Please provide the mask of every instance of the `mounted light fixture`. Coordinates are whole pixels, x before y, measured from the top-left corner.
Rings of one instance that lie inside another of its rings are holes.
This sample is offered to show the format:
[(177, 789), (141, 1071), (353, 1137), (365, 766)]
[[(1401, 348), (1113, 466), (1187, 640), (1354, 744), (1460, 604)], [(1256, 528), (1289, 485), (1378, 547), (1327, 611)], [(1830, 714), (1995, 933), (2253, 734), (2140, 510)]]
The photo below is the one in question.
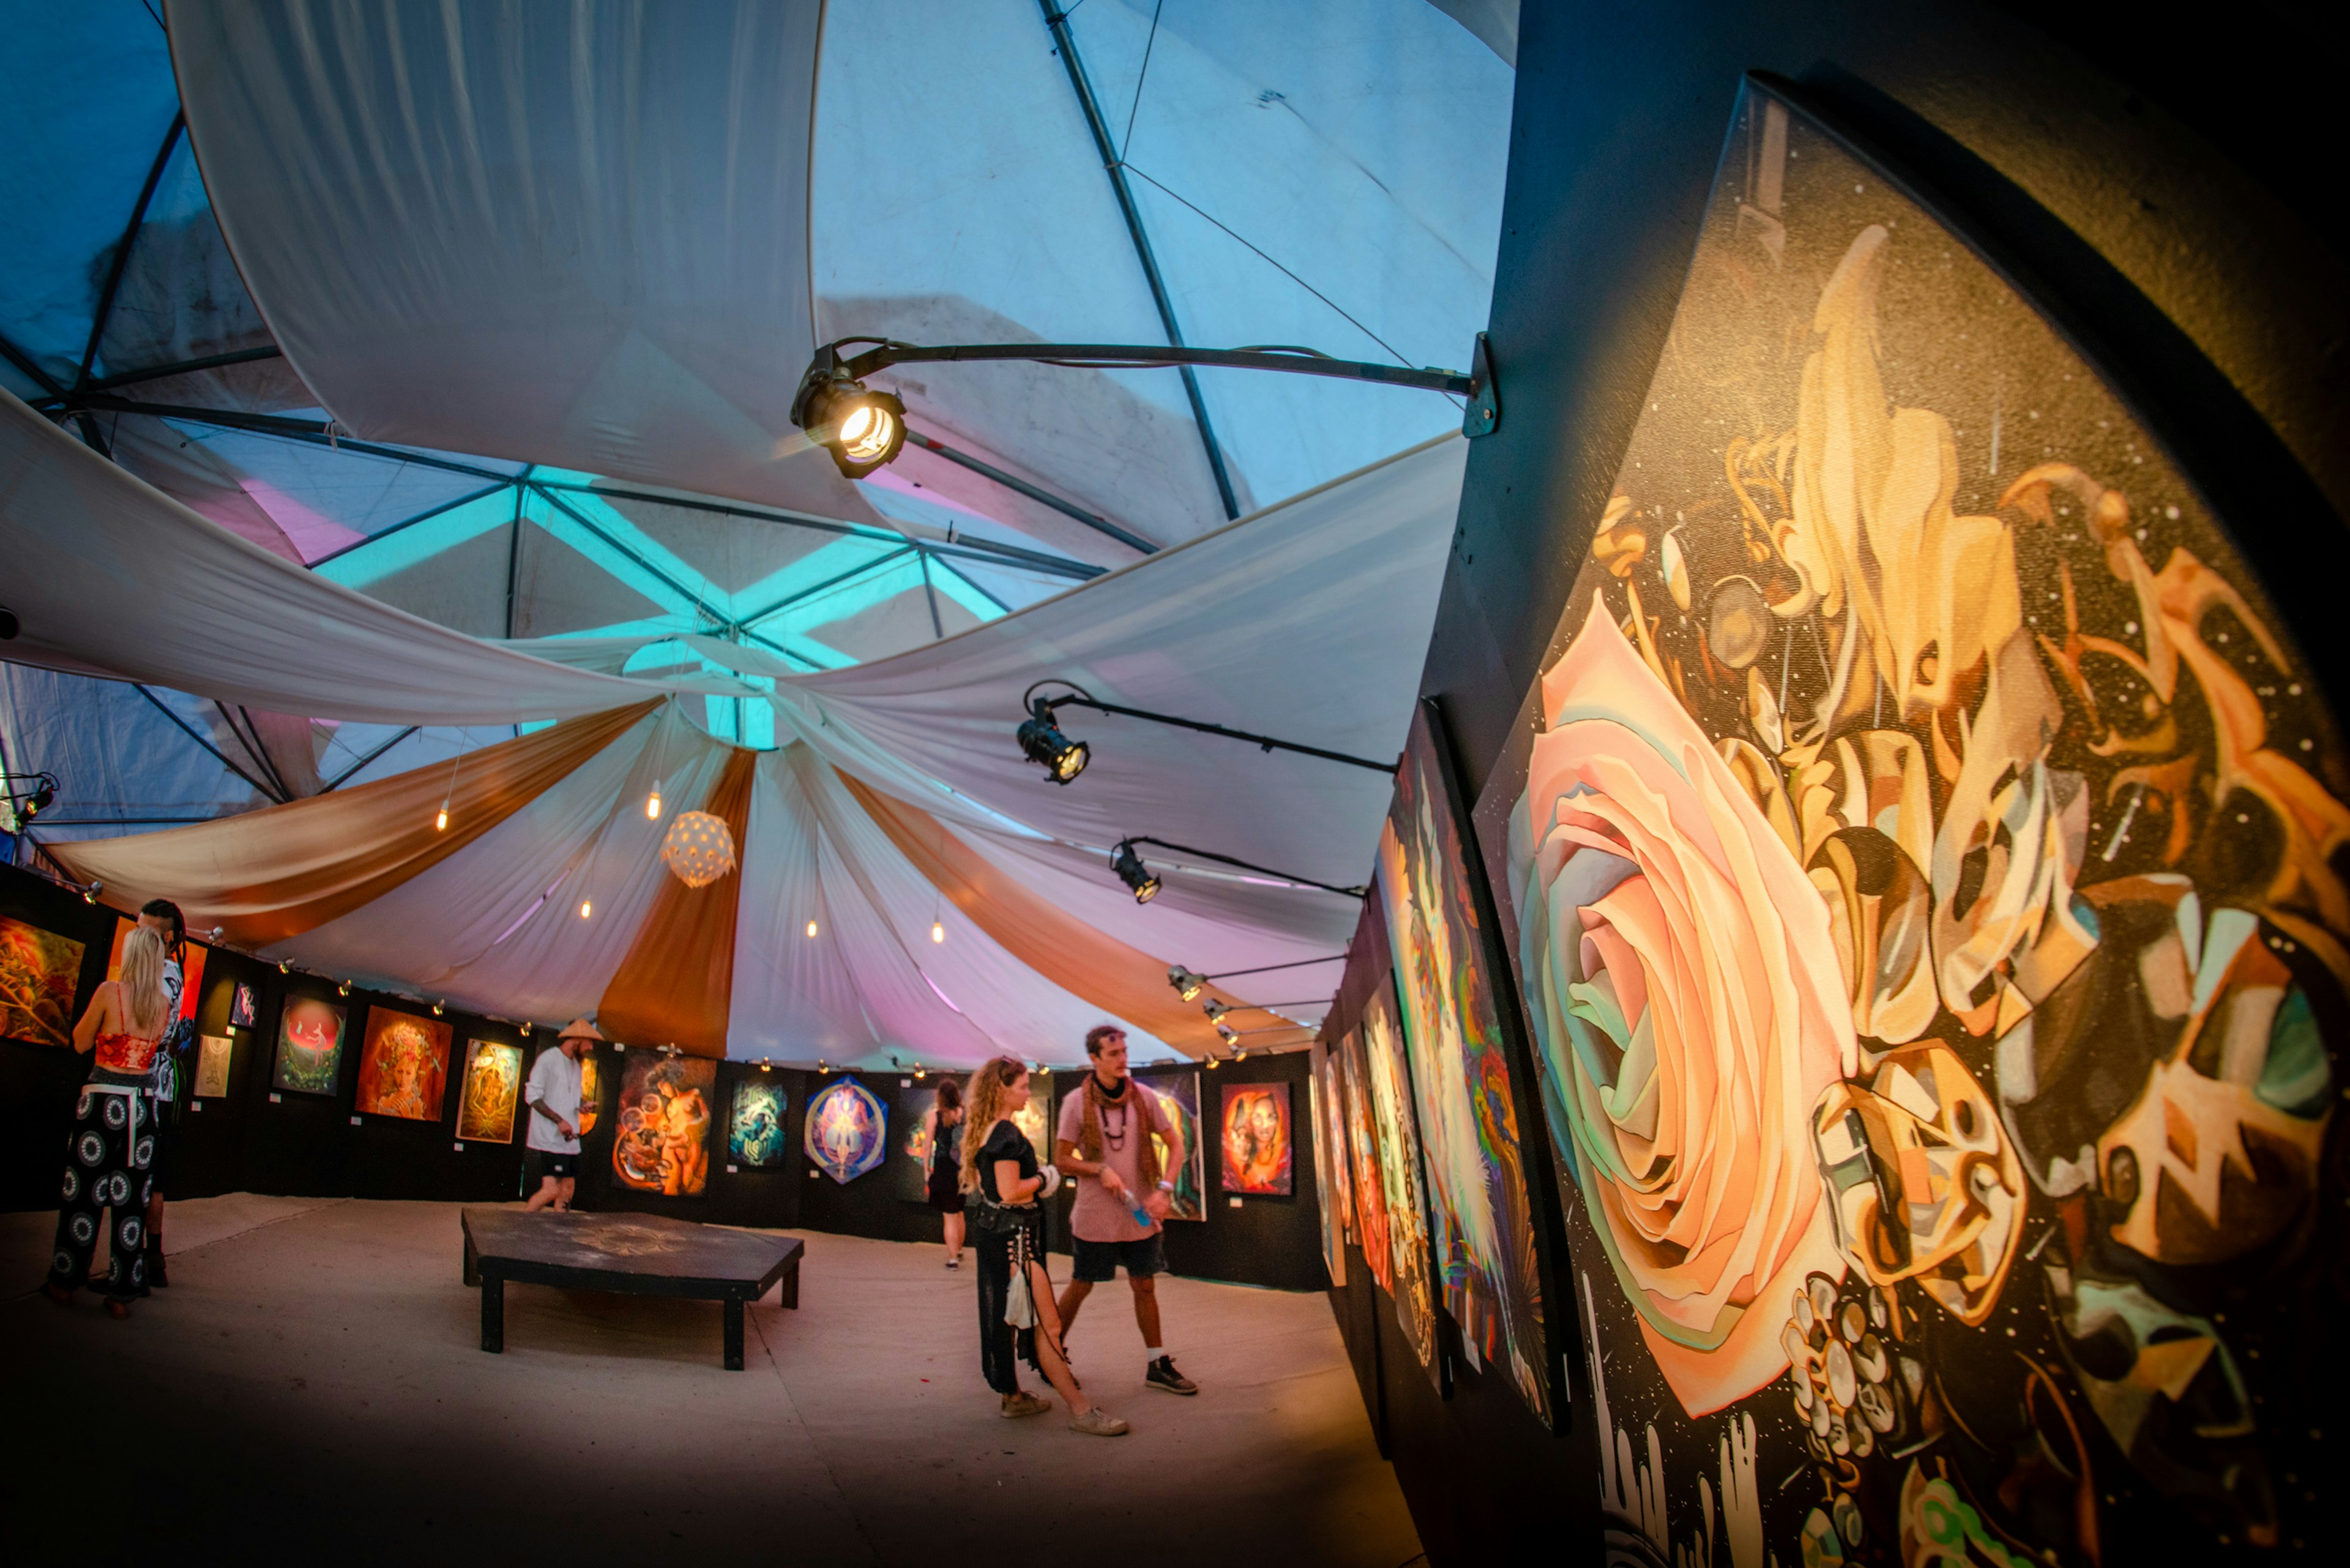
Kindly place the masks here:
[(444, 1004), (442, 1001), (436, 1000), (432, 1004), (431, 1010), (434, 1017), (442, 1017), (444, 1012)]
[(1212, 1023), (1221, 1024), (1231, 1009), (1228, 1004), (1219, 1000), (1212, 999), (1202, 1004), (1202, 1011)]
[(918, 1082), (926, 1078), (926, 1070), (919, 1062), (914, 1067), (912, 1075)]
[[(1045, 769), (1050, 781), (1066, 785), (1082, 773), (1091, 758), (1087, 742), (1068, 740), (1057, 724), (1055, 714), (1061, 707), (1072, 705), (1244, 742), (1269, 753), (1279, 750), (1352, 765), (1386, 775), (1393, 775), (1399, 763), (1393, 760), (1383, 762), (1283, 740), (1276, 737), (1099, 701), (1076, 683), (1056, 677), (1035, 680), (1024, 694), (1021, 702), (1030, 716), (1021, 723), (1015, 734), (1025, 756)], [(1068, 692), (1048, 698), (1037, 696), (1039, 689), (1049, 685), (1067, 686)]]
[(1135, 850), (1132, 840), (1121, 840), (1108, 864), (1134, 897), (1137, 904), (1148, 904), (1161, 891), (1161, 881), (1148, 870)]
[(1204, 989), (1208, 977), (1193, 972), (1179, 963), (1169, 967), (1169, 981), (1181, 1001), (1187, 1002), (1195, 1000)]
[(21, 835), (38, 814), (54, 803), (57, 790), (57, 780), (47, 771), (29, 774), (0, 772), (0, 832)]
[[(789, 414), (793, 423), (827, 449), (843, 476), (859, 480), (895, 459), (907, 438), (904, 404), (894, 394), (869, 390), (864, 378), (903, 363), (1024, 361), (1081, 369), (1139, 369), (1200, 366), (1261, 370), (1390, 385), (1457, 396), (1467, 400), (1461, 432), (1472, 438), (1491, 433), (1498, 425), (1498, 403), (1486, 336), (1481, 332), (1473, 343), (1471, 372), (1412, 368), (1332, 358), (1315, 350), (1282, 345), (1222, 350), (1155, 345), (1031, 344), (921, 346), (861, 336), (841, 338), (816, 349), (796, 393)], [(844, 357), (843, 348), (858, 343), (873, 346)]]
[(348, 997), (351, 991), (351, 983), (346, 980), (338, 982), (337, 990), (339, 996)]
[(82, 896), (86, 904), (95, 905), (103, 888), (102, 880), (94, 879), (83, 892)]
[(859, 480), (891, 462), (902, 448), (906, 435), (904, 402), (892, 393), (869, 389), (843, 366), (835, 346), (818, 350), (802, 380), (789, 413), (793, 423), (827, 449), (843, 477)]
[[(1278, 880), (1360, 899), (1367, 896), (1366, 888), (1336, 886), (1209, 851), (1147, 836), (1129, 836), (1120, 841), (1111, 865), (1130, 888), (1136, 888), (1138, 902), (1146, 902), (1159, 891), (1158, 879), (1153, 877), (1149, 894), (1144, 894), (1136, 886), (1127, 868), (1129, 864), (1138, 872), (1142, 865), (1132, 846), (1148, 843), (1187, 856), (1211, 860)], [(1170, 970), (1170, 980), (1181, 993), (1184, 984), (1175, 977), (1178, 967)], [(1183, 998), (1188, 1001), (1198, 992), (1196, 989)], [(1211, 977), (1191, 977), (1203, 981)]]
[(281, 961), (277, 967), (282, 974), (291, 975), (292, 966), (289, 961)]
[(531, 1022), (525, 1021), (519, 1025), (520, 1034), (526, 1039), (532, 1034), (533, 1025)]
[(1087, 742), (1069, 740), (1055, 723), (1053, 702), (1040, 697), (1027, 700), (1030, 716), (1019, 725), (1015, 738), (1027, 759), (1044, 768), (1049, 781), (1065, 786), (1084, 771), (1091, 757)]
[(1216, 1026), (1216, 1032), (1228, 1049), (1239, 1049), (1239, 1033), (1228, 1025), (1219, 1023)]
[(1211, 1052), (1208, 1056), (1205, 1063), (1206, 1067), (1210, 1070), (1215, 1070), (1221, 1066), (1221, 1058)]

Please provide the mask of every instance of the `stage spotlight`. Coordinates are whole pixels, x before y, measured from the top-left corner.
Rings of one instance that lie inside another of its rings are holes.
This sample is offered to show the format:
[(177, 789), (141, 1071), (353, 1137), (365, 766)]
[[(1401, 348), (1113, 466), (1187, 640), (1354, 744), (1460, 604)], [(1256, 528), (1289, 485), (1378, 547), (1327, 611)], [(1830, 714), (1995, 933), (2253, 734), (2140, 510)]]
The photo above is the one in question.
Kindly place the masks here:
[[(53, 804), (57, 794), (55, 776), (46, 773), (31, 774), (11, 774), (0, 770), (0, 833), (21, 834), (33, 819)], [(21, 788), (27, 784), (32, 786), (28, 789)]]
[(520, 1034), (526, 1039), (531, 1035), (533, 1029), (532, 1022), (525, 1021), (519, 1026)]
[(432, 1003), (432, 1012), (434, 1017), (442, 1017), (444, 1012), (444, 1005), (442, 1002), (437, 1000)]
[(1211, 1052), (1207, 1058), (1205, 1064), (1208, 1069), (1212, 1070), (1218, 1069), (1221, 1065), (1221, 1059)]
[(349, 981), (346, 980), (339, 982), (338, 986), (338, 994), (344, 997), (348, 997), (352, 990)]
[(1161, 880), (1149, 872), (1129, 841), (1121, 841), (1110, 863), (1111, 867), (1133, 895), (1138, 905), (1151, 901), (1161, 889)]
[(1025, 757), (1044, 768), (1050, 782), (1065, 785), (1083, 772), (1090, 760), (1088, 742), (1070, 740), (1059, 729), (1048, 702), (1040, 698), (1032, 704), (1031, 717), (1022, 722), (1015, 734)]
[(1226, 1024), (1218, 1022), (1215, 1027), (1218, 1034), (1227, 1047), (1237, 1049), (1239, 1044), (1238, 1033)]
[(1169, 971), (1169, 982), (1178, 992), (1180, 1000), (1188, 1002), (1197, 999), (1207, 982), (1207, 977), (1189, 971), (1180, 964), (1170, 965)]
[(1229, 1005), (1220, 1000), (1212, 999), (1202, 1004), (1202, 1011), (1211, 1023), (1221, 1024), (1230, 1010)]
[(1248, 1054), (1245, 1047), (1236, 1048), (1234, 1054), (1235, 1062), (1244, 1062)]
[(292, 968), (290, 961), (281, 961), (278, 966), (281, 974), (290, 974)]
[(843, 477), (858, 480), (888, 464), (899, 454), (906, 436), (904, 402), (892, 393), (872, 391), (835, 367), (827, 368), (821, 356), (804, 379), (791, 411), (792, 421), (827, 449)]
[(921, 1064), (917, 1064), (913, 1070), (913, 1076), (918, 1082), (926, 1079), (926, 1070)]

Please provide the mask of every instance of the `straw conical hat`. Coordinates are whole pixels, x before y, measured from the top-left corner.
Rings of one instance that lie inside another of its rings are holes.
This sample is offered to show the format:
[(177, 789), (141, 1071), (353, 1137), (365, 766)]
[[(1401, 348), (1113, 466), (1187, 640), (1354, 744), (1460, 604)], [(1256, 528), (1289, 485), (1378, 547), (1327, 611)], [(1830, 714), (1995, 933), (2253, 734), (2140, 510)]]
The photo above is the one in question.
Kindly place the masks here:
[(578, 1037), (598, 1042), (606, 1042), (606, 1038), (587, 1017), (583, 1016), (574, 1020), (561, 1030), (558, 1038)]

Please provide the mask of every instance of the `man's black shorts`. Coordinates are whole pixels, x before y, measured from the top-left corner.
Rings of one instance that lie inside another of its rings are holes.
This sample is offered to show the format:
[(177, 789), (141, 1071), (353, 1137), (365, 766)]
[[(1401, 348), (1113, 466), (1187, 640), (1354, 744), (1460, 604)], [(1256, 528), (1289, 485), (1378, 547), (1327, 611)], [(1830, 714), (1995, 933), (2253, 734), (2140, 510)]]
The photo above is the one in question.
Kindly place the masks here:
[(525, 1174), (533, 1189), (544, 1178), (574, 1179), (577, 1178), (580, 1157), (577, 1153), (557, 1153), (532, 1148), (525, 1151)]
[(1118, 1268), (1123, 1265), (1131, 1278), (1149, 1277), (1169, 1272), (1163, 1247), (1163, 1232), (1154, 1232), (1146, 1238), (1124, 1241), (1090, 1241), (1081, 1238), (1073, 1238), (1075, 1279), (1092, 1283), (1107, 1282), (1115, 1278)]

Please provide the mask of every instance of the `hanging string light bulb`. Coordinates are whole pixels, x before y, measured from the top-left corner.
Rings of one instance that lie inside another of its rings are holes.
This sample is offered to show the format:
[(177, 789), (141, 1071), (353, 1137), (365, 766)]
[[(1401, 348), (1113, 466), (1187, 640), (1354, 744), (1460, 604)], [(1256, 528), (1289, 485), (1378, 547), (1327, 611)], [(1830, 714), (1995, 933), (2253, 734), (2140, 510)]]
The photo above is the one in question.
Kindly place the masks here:
[(817, 937), (819, 929), (818, 922), (812, 919), (807, 921), (805, 929), (806, 937), (812, 940)]
[(448, 826), (455, 783), (463, 754), (462, 750), (452, 760), (452, 774), (435, 821), (436, 831), (445, 831)]
[(735, 845), (731, 827), (722, 819), (706, 812), (690, 811), (680, 814), (671, 824), (660, 850), (661, 858), (678, 878), (692, 888), (703, 888), (732, 872), (736, 867)]
[(658, 780), (646, 799), (645, 812), (648, 819), (657, 821), (660, 816), (662, 806), (661, 790)]
[(579, 918), (584, 920), (590, 918), (592, 909), (591, 900), (582, 898), (579, 908)]
[(931, 939), (934, 944), (942, 944), (945, 939), (945, 932), (941, 919), (934, 919), (931, 930)]

